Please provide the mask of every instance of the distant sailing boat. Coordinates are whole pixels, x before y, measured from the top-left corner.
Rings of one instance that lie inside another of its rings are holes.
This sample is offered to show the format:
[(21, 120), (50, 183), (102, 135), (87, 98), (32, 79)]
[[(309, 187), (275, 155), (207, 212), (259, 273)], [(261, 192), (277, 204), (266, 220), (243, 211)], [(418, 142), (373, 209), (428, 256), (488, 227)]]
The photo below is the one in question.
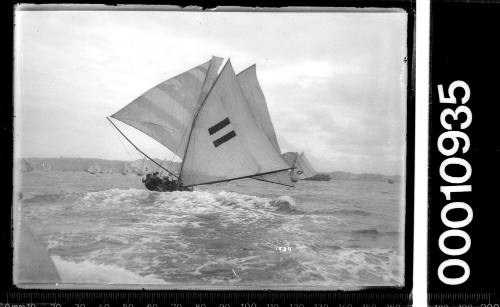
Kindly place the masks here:
[(102, 169), (100, 167), (97, 163), (93, 163), (92, 165), (87, 168), (87, 173), (88, 171), (91, 175), (92, 174), (102, 173)]
[(312, 177), (318, 173), (314, 169), (311, 164), (305, 156), (304, 152), (300, 153), (294, 152), (287, 152), (282, 155), (285, 160), (289, 165), (293, 167), (291, 175), (292, 179), (292, 182), (296, 182), (299, 179), (304, 179)]
[(164, 167), (145, 154), (124, 135), (109, 117), (108, 121), (141, 153), (174, 178), (162, 182), (152, 176), (144, 182), (148, 189), (160, 191), (188, 190), (195, 186), (253, 177), (273, 182), (273, 175), (278, 178), (282, 172), (287, 174), (291, 168), (284, 160), (272, 142), (255, 119), (255, 111), (245, 94), (229, 60), (217, 75), (222, 59), (214, 56), (211, 60), (179, 75), (155, 86), (111, 116), (116, 119), (141, 131), (156, 140), (182, 159), (180, 170), (175, 172)]
[(122, 175), (127, 175), (131, 173), (132, 172), (131, 168), (127, 165), (128, 164), (124, 162), (122, 165), (122, 172), (121, 170)]

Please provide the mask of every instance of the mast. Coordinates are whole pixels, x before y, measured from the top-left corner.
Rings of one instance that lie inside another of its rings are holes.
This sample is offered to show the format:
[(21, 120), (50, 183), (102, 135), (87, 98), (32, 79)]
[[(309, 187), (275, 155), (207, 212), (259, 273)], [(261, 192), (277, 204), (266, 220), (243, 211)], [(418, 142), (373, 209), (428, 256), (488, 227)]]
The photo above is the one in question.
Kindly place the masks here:
[(171, 175), (179, 179), (180, 176), (177, 175), (167, 169), (160, 164), (155, 161), (141, 150), (129, 139), (128, 138), (115, 124), (111, 121), (109, 117), (106, 117), (106, 118), (114, 127), (135, 149), (139, 152), (146, 157), (155, 164), (167, 172)]
[(293, 166), (292, 173), (295, 173), (297, 169), (297, 163), (299, 156), (299, 155), (300, 154), (296, 153), (294, 162)]
[(293, 167), (296, 168), (297, 161), (299, 157), (299, 153), (296, 153), (294, 162)]
[[(193, 130), (198, 116), (210, 93), (212, 89), (218, 81), (220, 74), (218, 74), (216, 79), (213, 83), (210, 89), (206, 94), (195, 115), (193, 118), (186, 145), (182, 159), (182, 161), (178, 177), (176, 177), (180, 180), (182, 173), (184, 167), (185, 159), (189, 146)], [(230, 60), (229, 57), (226, 63), (223, 68), (229, 63)], [(210, 71), (210, 67), (212, 66), (213, 62), (211, 62), (208, 71)], [(182, 186), (182, 182), (180, 182), (180, 186)], [(206, 81), (206, 77), (204, 82), (205, 83)]]
[(291, 179), (293, 182), (297, 182), (298, 181), (297, 174), (297, 162), (299, 157), (299, 153), (297, 152), (296, 151), (292, 170), (291, 173)]

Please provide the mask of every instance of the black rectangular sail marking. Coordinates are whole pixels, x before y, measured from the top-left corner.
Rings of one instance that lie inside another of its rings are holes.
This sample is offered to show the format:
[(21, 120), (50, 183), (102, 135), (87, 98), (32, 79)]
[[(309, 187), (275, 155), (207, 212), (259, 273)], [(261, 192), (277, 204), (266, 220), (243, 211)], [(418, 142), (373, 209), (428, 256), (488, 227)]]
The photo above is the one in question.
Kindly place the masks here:
[(209, 134), (212, 135), (226, 126), (230, 124), (229, 118), (227, 117), (221, 121), (208, 129)]
[(236, 134), (234, 130), (231, 131), (223, 136), (219, 138), (214, 141), (213, 142), (214, 146), (217, 147), (222, 144), (226, 142), (232, 138), (236, 136)]

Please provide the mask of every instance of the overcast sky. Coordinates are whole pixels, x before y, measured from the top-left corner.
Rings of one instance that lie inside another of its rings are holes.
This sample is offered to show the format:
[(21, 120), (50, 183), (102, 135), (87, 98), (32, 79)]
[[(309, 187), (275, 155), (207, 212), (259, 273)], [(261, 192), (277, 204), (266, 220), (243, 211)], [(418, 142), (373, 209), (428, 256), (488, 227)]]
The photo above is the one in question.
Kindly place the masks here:
[[(257, 73), (266, 98), (282, 151), (304, 151), (316, 170), (400, 174), (403, 166), (406, 129), (406, 13), (278, 13), (208, 12), (54, 11), (24, 11), (16, 13), (16, 121), (17, 157), (88, 157), (129, 160), (141, 157), (117, 133), (106, 118), (156, 84), (206, 61), (213, 55), (229, 58), (237, 72), (252, 64), (257, 63)], [(134, 129), (120, 125), (125, 133), (150, 155), (160, 158), (171, 157), (171, 153), (158, 143)]]

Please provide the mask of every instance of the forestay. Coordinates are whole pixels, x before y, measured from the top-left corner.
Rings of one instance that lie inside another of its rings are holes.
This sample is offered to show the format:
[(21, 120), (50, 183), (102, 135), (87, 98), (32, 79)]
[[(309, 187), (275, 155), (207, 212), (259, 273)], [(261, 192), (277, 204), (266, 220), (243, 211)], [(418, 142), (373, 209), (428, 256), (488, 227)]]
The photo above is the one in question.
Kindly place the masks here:
[(206, 96), (217, 78), (217, 72), (222, 62), (222, 58), (214, 57), (211, 60), (192, 69), (165, 81), (152, 88), (111, 116), (143, 132), (159, 142), (181, 158), (183, 158), (187, 145), (189, 135), (195, 115)]
[(180, 176), (183, 186), (191, 186), (255, 176), (289, 170), (290, 166), (285, 162), (275, 148), (273, 144), (257, 124), (229, 60), (221, 72), (215, 84), (209, 93), (198, 114), (195, 119)]

